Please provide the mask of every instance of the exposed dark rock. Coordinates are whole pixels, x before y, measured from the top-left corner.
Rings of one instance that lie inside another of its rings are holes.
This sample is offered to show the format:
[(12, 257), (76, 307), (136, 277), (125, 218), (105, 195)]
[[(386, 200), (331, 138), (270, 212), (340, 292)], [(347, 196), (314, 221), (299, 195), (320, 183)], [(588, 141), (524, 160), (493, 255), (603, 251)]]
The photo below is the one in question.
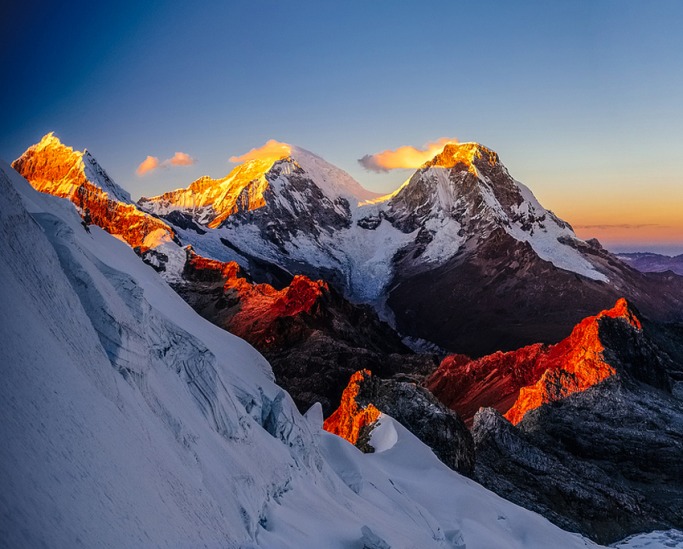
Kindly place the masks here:
[(161, 217), (172, 224), (185, 230), (191, 230), (201, 235), (206, 234), (206, 231), (198, 224), (194, 220), (192, 216), (188, 213), (177, 210), (174, 210)]
[(289, 391), (300, 410), (304, 411), (319, 400), (327, 417), (339, 403), (342, 392), (352, 374), (358, 370), (369, 369), (381, 377), (390, 377), (399, 373), (413, 375), (420, 381), (438, 366), (437, 355), (416, 355), (407, 348), (393, 329), (379, 319), (371, 307), (351, 304), (329, 284), (318, 282), (299, 276), (294, 278), (289, 285), (279, 290), (265, 284), (257, 285), (235, 265), (199, 258), (189, 249), (189, 259), (183, 275), (187, 283), (175, 284), (175, 289), (199, 314), (245, 339), (257, 348), (271, 363), (277, 382)]
[(475, 459), (473, 439), (463, 422), (456, 413), (444, 406), (427, 390), (414, 383), (389, 379), (382, 379), (374, 375), (364, 378), (355, 401), (362, 407), (372, 404), (382, 412), (391, 416), (432, 449), (442, 462), (453, 469), (467, 475), (472, 474)]
[(574, 325), (597, 310), (608, 308), (620, 297), (625, 296), (647, 316), (664, 321), (674, 321), (681, 316), (683, 309), (683, 277), (668, 273), (641, 273), (626, 266), (610, 253), (584, 245), (610, 275), (610, 283), (594, 280), (560, 269), (538, 257), (529, 244), (516, 240), (500, 228), (492, 231), (486, 239), (474, 246), (464, 246), (461, 252), (445, 264), (429, 270), (415, 271), (411, 255), (401, 258), (388, 300), (389, 307), (394, 311), (397, 328), (403, 333), (430, 340), (445, 348), (475, 357), (501, 350), (512, 350), (535, 342), (554, 343), (567, 336)]
[(508, 499), (542, 514), (563, 528), (580, 532), (602, 543), (612, 542), (634, 533), (656, 529), (683, 528), (683, 403), (676, 389), (683, 370), (683, 353), (679, 354), (683, 340), (677, 341), (677, 330), (670, 329), (663, 334), (658, 326), (645, 322), (642, 330), (635, 330), (620, 319), (602, 317), (600, 321), (600, 338), (605, 347), (604, 360), (616, 368), (616, 374), (586, 390), (527, 412), (516, 428), (493, 409), (482, 409), (475, 415), (473, 429), (477, 458), (475, 477), (484, 485)]

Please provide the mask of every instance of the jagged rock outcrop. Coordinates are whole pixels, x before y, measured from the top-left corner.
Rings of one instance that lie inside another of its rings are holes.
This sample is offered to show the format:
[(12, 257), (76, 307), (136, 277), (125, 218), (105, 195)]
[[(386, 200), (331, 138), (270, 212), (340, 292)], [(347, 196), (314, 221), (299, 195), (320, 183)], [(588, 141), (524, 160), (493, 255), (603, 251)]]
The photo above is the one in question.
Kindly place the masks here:
[[(671, 332), (661, 336), (661, 327), (645, 321), (641, 324), (633, 310), (619, 305), (612, 311), (585, 321), (576, 335), (585, 335), (597, 327), (597, 338), (602, 349), (598, 354), (581, 340), (575, 340), (587, 373), (613, 372), (592, 386), (528, 410), (515, 427), (497, 411), (486, 407), (475, 414), (472, 430), (477, 453), (475, 477), (484, 485), (506, 498), (541, 513), (563, 528), (583, 533), (602, 543), (611, 542), (633, 533), (658, 529), (683, 527), (683, 463), (683, 401), (676, 389), (683, 370), (683, 354), (679, 345), (659, 346), (657, 340), (672, 342)], [(545, 389), (537, 384), (533, 391)], [(518, 415), (507, 415), (515, 421)], [(565, 369), (565, 377), (573, 376)]]
[(323, 423), (324, 429), (347, 440), (352, 444), (357, 445), (362, 430), (370, 426), (379, 419), (380, 411), (370, 402), (363, 405), (359, 404), (358, 397), (361, 387), (365, 380), (371, 377), (370, 370), (361, 370), (352, 375), (342, 395), (339, 406)]
[(130, 195), (113, 181), (88, 151), (76, 151), (62, 144), (57, 137), (50, 132), (38, 143), (29, 148), (24, 154), (12, 163), (12, 167), (30, 182), (37, 190), (71, 200), (78, 208), (82, 215), (88, 214), (90, 222), (125, 240), (129, 245), (142, 253), (163, 243), (177, 239), (175, 232), (168, 224), (140, 210), (131, 200)]
[(299, 275), (292, 278), (288, 285), (279, 290), (268, 284), (254, 284), (236, 263), (225, 263), (204, 258), (188, 248), (182, 283), (173, 284), (177, 292), (204, 317), (247, 340), (264, 354), (271, 362), (277, 381), (288, 390), (301, 410), (305, 411), (316, 402), (321, 402), (325, 415), (330, 414), (338, 404), (350, 376), (358, 370), (372, 369), (383, 378), (402, 373), (413, 375), (420, 380), (437, 366), (436, 356), (413, 354), (390, 327), (378, 319), (371, 308), (351, 304), (326, 283)]
[(455, 413), (444, 406), (426, 390), (412, 382), (400, 381), (393, 379), (382, 379), (365, 370), (354, 373), (341, 399), (339, 408), (324, 422), (324, 429), (345, 438), (354, 444), (358, 443), (364, 429), (371, 428), (381, 412), (391, 416), (431, 448), (443, 463), (464, 474), (471, 474), (474, 467), (474, 448), (471, 435), (460, 418)]
[[(475, 360), (459, 355), (446, 357), (427, 381), (427, 387), (448, 406), (457, 411), (469, 422), (479, 407), (494, 407), (514, 424), (518, 423), (528, 411), (576, 392), (582, 391), (614, 375), (617, 371), (610, 361), (617, 363), (623, 351), (620, 347), (633, 338), (637, 339), (643, 326), (624, 298), (617, 301), (614, 307), (582, 320), (568, 337), (555, 345), (536, 344), (513, 351), (495, 353)], [(620, 340), (609, 339), (609, 333), (618, 327), (620, 331)], [(614, 347), (614, 351), (603, 342), (606, 338)], [(603, 322), (604, 319), (616, 319), (618, 322)]]

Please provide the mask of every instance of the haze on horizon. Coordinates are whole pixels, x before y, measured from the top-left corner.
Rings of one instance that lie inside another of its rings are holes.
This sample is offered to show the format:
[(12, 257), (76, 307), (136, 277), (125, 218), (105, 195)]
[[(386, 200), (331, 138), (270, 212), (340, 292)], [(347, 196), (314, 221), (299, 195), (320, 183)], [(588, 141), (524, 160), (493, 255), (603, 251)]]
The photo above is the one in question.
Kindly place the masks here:
[(424, 150), (441, 138), (479, 142), (497, 151), (512, 175), (530, 187), (542, 203), (572, 224), (581, 238), (598, 237), (609, 249), (683, 253), (683, 167), (680, 162), (683, 83), (683, 36), (679, 31), (683, 4), (669, 0), (656, 3), (608, 0), (567, 4), (536, 2), (480, 2), (475, 5), (447, 2), (360, 3), (265, 2), (216, 3), (193, 7), (177, 2), (124, 3), (121, 7), (83, 3), (10, 6), (2, 22), (2, 74), (12, 78), (0, 91), (5, 120), (0, 138), (0, 157), (11, 161), (50, 130), (76, 149), (88, 148), (117, 182), (137, 197), (185, 186), (201, 175), (223, 176), (233, 167), (229, 160), (273, 139), (302, 146), (342, 168), (370, 190), (389, 193), (412, 173), (401, 165), (377, 172), (366, 158), (407, 147)]

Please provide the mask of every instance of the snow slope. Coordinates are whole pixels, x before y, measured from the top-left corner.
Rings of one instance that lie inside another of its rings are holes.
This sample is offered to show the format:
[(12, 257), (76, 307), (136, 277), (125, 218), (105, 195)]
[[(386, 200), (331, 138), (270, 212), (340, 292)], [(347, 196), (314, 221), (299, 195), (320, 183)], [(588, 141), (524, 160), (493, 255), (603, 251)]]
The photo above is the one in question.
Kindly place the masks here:
[(198, 317), (127, 245), (94, 226), (87, 234), (69, 201), (38, 193), (4, 162), (0, 166), (0, 310), (2, 314), (0, 325), (0, 438), (0, 545), (10, 547), (155, 547), (330, 548), (393, 547), (397, 548), (594, 547), (592, 543), (559, 529), (541, 517), (505, 501), (441, 465), (431, 451), (389, 418), (385, 419), (396, 435), (384, 436), (383, 452), (366, 456), (340, 438), (322, 432), (319, 410), (301, 417), (288, 395), (274, 383), (269, 365), (251, 346)]

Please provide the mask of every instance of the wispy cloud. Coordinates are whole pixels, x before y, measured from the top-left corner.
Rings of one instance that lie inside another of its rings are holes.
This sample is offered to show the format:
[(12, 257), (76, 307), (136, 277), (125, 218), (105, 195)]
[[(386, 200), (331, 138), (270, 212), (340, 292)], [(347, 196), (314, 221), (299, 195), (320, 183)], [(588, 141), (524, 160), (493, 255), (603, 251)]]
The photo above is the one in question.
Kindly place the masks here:
[(143, 176), (148, 173), (161, 168), (165, 168), (181, 166), (189, 166), (196, 163), (196, 159), (184, 152), (176, 152), (173, 157), (160, 162), (158, 157), (148, 156), (140, 164), (136, 170), (136, 172), (139, 176)]
[(176, 152), (173, 157), (163, 162), (164, 165), (179, 166), (188, 166), (192, 165), (196, 163), (196, 159), (192, 157), (188, 154), (183, 152)]
[(136, 172), (140, 177), (158, 168), (159, 166), (159, 158), (151, 156), (147, 156), (140, 164), (136, 170)]
[(291, 155), (291, 145), (271, 139), (264, 144), (263, 146), (251, 149), (250, 151), (242, 155), (229, 157), (229, 161), (233, 163), (242, 163), (250, 160), (263, 159), (277, 159)]
[(403, 146), (393, 150), (386, 150), (378, 153), (366, 155), (358, 160), (359, 164), (369, 171), (380, 172), (387, 172), (394, 169), (411, 168), (413, 169), (418, 168), (443, 150), (444, 146), (450, 143), (458, 143), (457, 139), (444, 137), (426, 144), (422, 148), (418, 148), (411, 146)]
[(618, 229), (636, 230), (646, 228), (651, 228), (655, 227), (660, 228), (667, 228), (667, 225), (655, 224), (651, 223), (641, 224), (634, 224), (624, 223), (622, 224), (603, 224), (581, 225), (574, 225), (574, 229), (599, 229), (601, 230)]

